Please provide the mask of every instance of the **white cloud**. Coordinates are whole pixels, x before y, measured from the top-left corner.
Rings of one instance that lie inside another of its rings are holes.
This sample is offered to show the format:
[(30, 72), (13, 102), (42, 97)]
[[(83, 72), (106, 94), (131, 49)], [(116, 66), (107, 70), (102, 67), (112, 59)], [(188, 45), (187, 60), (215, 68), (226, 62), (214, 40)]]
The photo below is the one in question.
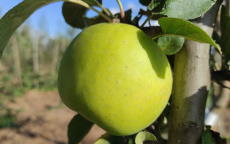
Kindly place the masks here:
[(111, 9), (110, 7), (110, 11), (114, 14), (119, 12), (120, 11), (119, 8), (112, 7)]

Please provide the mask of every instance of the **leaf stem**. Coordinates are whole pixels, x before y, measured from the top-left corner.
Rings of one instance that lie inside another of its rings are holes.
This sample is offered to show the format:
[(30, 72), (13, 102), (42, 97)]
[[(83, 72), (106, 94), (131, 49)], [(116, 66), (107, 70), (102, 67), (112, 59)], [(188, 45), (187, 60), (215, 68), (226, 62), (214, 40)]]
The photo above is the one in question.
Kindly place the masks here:
[(125, 16), (125, 14), (123, 6), (120, 0), (116, 0), (118, 4), (119, 5), (121, 18), (124, 18)]
[(93, 7), (90, 7), (90, 9), (96, 12), (106, 20), (107, 20), (107, 21), (112, 23), (113, 21), (110, 17), (99, 11)]
[(107, 19), (107, 21), (112, 23), (113, 21), (110, 17), (99, 11), (93, 7), (92, 7), (88, 4), (80, 0), (62, 0), (65, 1), (75, 3), (85, 7), (94, 11), (104, 18), (106, 21)]
[(103, 10), (107, 15), (112, 16), (113, 16), (112, 12), (106, 8), (104, 7), (103, 6), (103, 5), (96, 0), (95, 3), (96, 1), (97, 6)]

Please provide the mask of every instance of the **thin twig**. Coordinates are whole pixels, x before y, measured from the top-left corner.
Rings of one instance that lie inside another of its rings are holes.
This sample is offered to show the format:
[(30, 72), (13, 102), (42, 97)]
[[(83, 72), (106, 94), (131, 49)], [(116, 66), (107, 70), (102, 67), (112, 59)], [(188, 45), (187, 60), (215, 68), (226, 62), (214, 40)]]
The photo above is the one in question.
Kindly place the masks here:
[(90, 9), (94, 11), (104, 18), (106, 20), (109, 22), (113, 22), (113, 21), (110, 17), (99, 11), (93, 7), (92, 7), (88, 4), (80, 0), (62, 0), (65, 1), (75, 3), (85, 7), (86, 8)]
[(103, 5), (96, 0), (95, 3), (96, 1), (97, 6), (103, 10), (107, 15), (112, 16), (113, 16), (112, 12), (104, 7), (103, 6)]
[(112, 19), (103, 13), (94, 8), (95, 7), (91, 7), (89, 8), (96, 12), (105, 19), (109, 22), (111, 22), (112, 24), (113, 20)]
[(125, 16), (125, 14), (123, 6), (120, 0), (116, 0), (118, 4), (119, 5), (121, 18), (124, 18)]
[(146, 23), (151, 19), (153, 15), (150, 16), (142, 23), (141, 28), (143, 28)]

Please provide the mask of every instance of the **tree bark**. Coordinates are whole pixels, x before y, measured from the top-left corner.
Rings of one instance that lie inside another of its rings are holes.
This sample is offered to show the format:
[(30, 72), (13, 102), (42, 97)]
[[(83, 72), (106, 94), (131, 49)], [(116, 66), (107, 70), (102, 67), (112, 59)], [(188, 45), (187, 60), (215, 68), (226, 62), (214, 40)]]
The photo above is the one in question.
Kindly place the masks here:
[[(169, 128), (169, 137), (168, 144), (199, 144), (202, 142), (200, 140), (204, 126), (204, 122), (205, 106), (208, 93), (210, 86), (211, 76), (210, 78), (209, 57), (209, 52), (210, 46), (207, 44), (200, 43), (188, 40), (185, 43), (184, 48), (175, 56), (174, 67), (174, 92), (172, 98), (172, 104), (170, 113)], [(196, 24), (205, 31), (206, 31), (209, 36), (211, 36), (213, 31), (213, 27), (215, 23), (216, 19), (217, 13), (222, 2), (223, 1), (219, 0), (203, 17), (197, 20)]]
[[(210, 85), (209, 55), (209, 44), (203, 44), (196, 42), (187, 40), (185, 44), (183, 49), (177, 54), (175, 58), (174, 71), (174, 93), (172, 99), (172, 105), (169, 136), (169, 144), (199, 144), (199, 140), (203, 129), (204, 123), (204, 115), (206, 99)], [(198, 25), (211, 35), (212, 31), (212, 28), (200, 24)]]

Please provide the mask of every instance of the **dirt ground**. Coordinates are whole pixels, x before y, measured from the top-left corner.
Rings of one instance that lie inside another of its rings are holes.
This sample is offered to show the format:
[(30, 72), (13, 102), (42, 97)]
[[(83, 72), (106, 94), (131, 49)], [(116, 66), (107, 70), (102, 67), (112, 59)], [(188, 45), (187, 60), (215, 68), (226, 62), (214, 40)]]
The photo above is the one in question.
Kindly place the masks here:
[[(4, 128), (0, 129), (0, 144), (67, 144), (67, 137), (66, 132), (68, 123), (70, 120), (76, 113), (70, 110), (62, 104), (56, 91), (43, 92), (35, 90), (32, 90), (27, 92), (24, 96), (19, 97), (6, 103), (7, 106), (12, 109), (19, 112), (17, 115), (17, 122), (18, 126), (14, 128)], [(225, 108), (220, 108), (216, 110), (217, 113), (221, 119), (219, 119), (217, 124), (214, 129), (222, 133), (224, 137), (229, 137), (230, 131), (230, 111), (229, 106), (230, 102), (229, 96), (229, 92), (222, 101), (226, 104), (227, 109)], [(94, 126), (89, 133), (80, 144), (91, 144), (99, 137), (105, 132), (96, 126)]]
[[(6, 128), (0, 129), (0, 144), (67, 144), (67, 137), (66, 133), (69, 120), (77, 113), (75, 113), (67, 108), (61, 103), (57, 92), (53, 91), (49, 92), (44, 92), (32, 90), (25, 94), (25, 96), (20, 97), (12, 101), (7, 102), (7, 106), (15, 110), (20, 111), (17, 116), (17, 122), (18, 126), (14, 128)], [(105, 132), (96, 126), (94, 126), (91, 130), (88, 136), (83, 140), (81, 144), (90, 144), (94, 141)]]

